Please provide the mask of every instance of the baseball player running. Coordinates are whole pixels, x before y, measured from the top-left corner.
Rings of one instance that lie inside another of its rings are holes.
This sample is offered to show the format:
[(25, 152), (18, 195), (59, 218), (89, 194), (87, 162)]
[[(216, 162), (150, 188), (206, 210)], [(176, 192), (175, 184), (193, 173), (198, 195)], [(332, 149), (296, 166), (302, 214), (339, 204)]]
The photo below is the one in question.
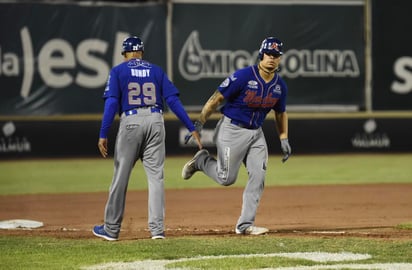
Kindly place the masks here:
[(169, 107), (188, 129), (190, 133), (195, 139), (200, 149), (202, 148), (199, 135), (181, 103), (178, 89), (174, 86), (160, 67), (142, 59), (144, 51), (144, 44), (140, 38), (131, 35), (123, 41), (121, 53), (124, 57), (124, 62), (114, 67), (111, 71), (103, 96), (105, 104), (98, 145), (101, 154), (105, 159), (108, 155), (108, 132), (112, 124), (116, 113), (120, 114), (120, 122), (116, 140), (114, 156), (114, 173), (105, 209), (104, 224), (93, 227), (93, 235), (112, 241), (118, 239), (124, 212), (126, 195), (130, 174), (137, 160), (141, 159), (146, 173), (148, 184), (148, 224), (152, 239), (161, 239), (165, 238), (164, 229), (164, 173), (165, 151), (165, 134), (164, 121), (162, 113), (164, 108), (163, 98)]
[[(215, 138), (217, 150), (217, 160), (205, 149), (199, 150), (192, 159), (185, 164), (182, 171), (182, 179), (190, 179), (196, 171), (202, 171), (220, 185), (227, 186), (231, 185), (236, 181), (242, 161), (248, 172), (248, 182), (243, 193), (243, 203), (241, 213), (235, 228), (236, 234), (260, 235), (269, 232), (267, 228), (254, 226), (254, 222), (257, 210), (263, 191), (268, 158), (267, 144), (261, 127), (267, 115), (273, 109), (275, 113), (276, 127), (280, 139), (281, 149), (284, 155), (282, 161), (286, 161), (291, 153), (291, 148), (288, 141), (288, 120), (286, 109), (287, 86), (278, 73), (283, 44), (277, 37), (267, 37), (261, 44), (258, 64), (235, 71), (231, 76), (225, 79), (203, 107), (199, 118), (194, 124), (197, 130), (201, 131), (204, 123), (223, 101), (226, 101), (221, 109), (222, 117), (216, 127)], [(186, 137), (186, 143), (192, 137), (189, 133)]]

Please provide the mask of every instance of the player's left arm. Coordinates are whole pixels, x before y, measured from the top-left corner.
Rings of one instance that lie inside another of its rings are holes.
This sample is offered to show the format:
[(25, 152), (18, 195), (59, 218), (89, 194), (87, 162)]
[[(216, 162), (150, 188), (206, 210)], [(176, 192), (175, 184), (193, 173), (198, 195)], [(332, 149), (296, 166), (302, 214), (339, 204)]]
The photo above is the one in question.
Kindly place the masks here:
[(286, 111), (282, 112), (277, 112), (275, 111), (276, 128), (279, 136), (279, 139), (287, 139), (288, 137), (288, 116)]
[(282, 162), (286, 162), (291, 154), (291, 147), (289, 143), (288, 134), (288, 115), (286, 111), (286, 103), (288, 88), (284, 81), (281, 78), (279, 81), (282, 87), (282, 91), (281, 96), (279, 100), (273, 108), (275, 115), (275, 123), (277, 131), (280, 141), (283, 154)]
[(283, 153), (283, 155), (282, 162), (286, 162), (291, 154), (291, 147), (289, 143), (288, 136), (288, 116), (286, 111), (280, 112), (275, 111), (276, 128), (278, 133), (281, 144), (281, 149)]

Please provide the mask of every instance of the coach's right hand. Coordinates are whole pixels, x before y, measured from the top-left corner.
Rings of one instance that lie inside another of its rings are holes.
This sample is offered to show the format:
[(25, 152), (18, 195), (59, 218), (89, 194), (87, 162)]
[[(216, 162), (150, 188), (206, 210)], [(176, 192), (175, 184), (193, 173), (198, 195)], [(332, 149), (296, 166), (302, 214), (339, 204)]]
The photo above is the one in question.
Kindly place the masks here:
[(99, 138), (98, 145), (99, 150), (103, 158), (106, 158), (108, 155), (108, 139), (106, 138)]
[[(196, 129), (192, 132), (189, 132), (185, 135), (184, 142), (186, 144), (189, 142), (192, 137), (194, 137), (197, 144), (198, 144), (199, 148), (200, 149), (204, 148), (203, 147), (200, 140), (201, 132), (203, 128), (203, 124), (198, 120), (195, 120), (193, 124), (195, 128)], [(194, 135), (195, 131), (197, 134), (198, 135)], [(196, 136), (198, 137), (195, 137)]]

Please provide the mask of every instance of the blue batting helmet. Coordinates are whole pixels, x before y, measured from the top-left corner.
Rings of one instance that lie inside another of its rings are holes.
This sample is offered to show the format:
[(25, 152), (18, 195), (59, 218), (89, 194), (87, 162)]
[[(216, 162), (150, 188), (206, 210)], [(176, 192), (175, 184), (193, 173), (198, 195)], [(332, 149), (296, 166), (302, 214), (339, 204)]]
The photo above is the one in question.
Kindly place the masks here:
[(282, 55), (283, 53), (282, 49), (283, 45), (283, 42), (277, 38), (273, 37), (267, 37), (262, 41), (261, 46), (259, 50), (259, 59), (262, 59), (264, 53), (274, 55)]
[(124, 55), (124, 53), (128, 52), (137, 51), (144, 51), (144, 46), (143, 41), (139, 38), (135, 36), (132, 36), (125, 39), (124, 40), (122, 46), (122, 50), (121, 54)]

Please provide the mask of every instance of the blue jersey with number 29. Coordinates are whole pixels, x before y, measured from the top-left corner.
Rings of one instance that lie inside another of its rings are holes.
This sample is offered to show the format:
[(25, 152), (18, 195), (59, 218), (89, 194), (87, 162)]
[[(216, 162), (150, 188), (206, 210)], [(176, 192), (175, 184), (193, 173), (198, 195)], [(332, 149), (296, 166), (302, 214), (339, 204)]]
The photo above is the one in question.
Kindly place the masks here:
[(163, 110), (164, 109), (163, 98), (173, 95), (179, 95), (178, 89), (173, 85), (162, 69), (158, 66), (141, 59), (132, 59), (116, 66), (111, 70), (110, 75), (102, 98), (114, 97), (119, 100), (119, 113), (140, 107), (155, 106)]

